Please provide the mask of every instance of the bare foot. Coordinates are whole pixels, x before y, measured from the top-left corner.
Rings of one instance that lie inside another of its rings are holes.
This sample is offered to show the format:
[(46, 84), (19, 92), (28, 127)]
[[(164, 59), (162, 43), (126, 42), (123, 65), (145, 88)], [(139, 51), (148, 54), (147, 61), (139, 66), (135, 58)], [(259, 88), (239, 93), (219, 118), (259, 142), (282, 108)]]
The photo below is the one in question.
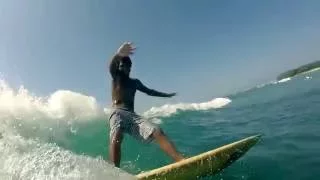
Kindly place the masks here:
[(181, 156), (180, 156), (174, 160), (176, 160), (176, 162), (177, 162), (187, 159), (185, 157)]

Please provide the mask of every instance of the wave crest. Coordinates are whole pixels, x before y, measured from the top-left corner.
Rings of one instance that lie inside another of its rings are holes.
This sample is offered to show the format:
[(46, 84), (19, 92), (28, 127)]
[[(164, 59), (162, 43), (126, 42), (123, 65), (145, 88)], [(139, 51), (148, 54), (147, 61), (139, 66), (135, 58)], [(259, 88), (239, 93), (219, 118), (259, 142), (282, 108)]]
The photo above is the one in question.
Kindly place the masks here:
[(171, 104), (167, 104), (160, 107), (153, 107), (149, 110), (143, 113), (144, 116), (149, 117), (166, 117), (171, 115), (177, 113), (178, 110), (187, 111), (197, 110), (197, 111), (201, 110), (205, 110), (221, 108), (225, 106), (231, 102), (232, 101), (228, 98), (216, 98), (212, 100), (207, 102), (197, 103), (187, 103)]
[[(90, 121), (99, 118), (103, 118), (110, 113), (112, 109), (100, 107), (95, 98), (94, 97), (85, 95), (80, 93), (67, 90), (59, 90), (51, 94), (47, 97), (38, 97), (29, 92), (29, 91), (21, 85), (18, 90), (11, 88), (5, 81), (1, 80), (0, 83), (0, 117), (4, 123), (5, 120), (9, 124), (15, 121), (14, 125), (19, 125), (22, 121), (23, 123), (32, 122), (29, 120), (37, 120), (36, 123), (45, 124), (49, 126), (55, 124), (56, 120), (67, 123), (69, 129), (69, 125), (72, 125), (74, 120)], [(165, 117), (174, 114), (178, 111), (197, 111), (220, 108), (225, 106), (232, 101), (228, 98), (215, 98), (208, 102), (196, 103), (190, 103), (168, 104), (158, 107), (153, 107), (142, 114), (149, 118), (154, 118), (155, 123), (161, 123), (161, 120), (154, 117)]]
[(99, 106), (94, 97), (88, 96), (78, 93), (66, 90), (59, 90), (55, 92), (48, 97), (38, 97), (32, 94), (26, 89), (22, 86), (17, 90), (15, 90), (9, 86), (3, 79), (0, 83), (0, 109), (1, 117), (8, 117), (18, 119), (37, 119), (41, 118), (60, 119), (66, 118), (77, 119), (89, 119), (103, 114), (103, 110)]

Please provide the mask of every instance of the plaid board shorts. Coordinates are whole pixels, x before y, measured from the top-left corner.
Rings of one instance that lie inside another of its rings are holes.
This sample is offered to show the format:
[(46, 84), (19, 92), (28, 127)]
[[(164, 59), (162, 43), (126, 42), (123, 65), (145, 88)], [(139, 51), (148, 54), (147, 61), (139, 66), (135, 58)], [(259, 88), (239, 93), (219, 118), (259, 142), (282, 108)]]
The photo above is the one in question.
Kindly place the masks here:
[(110, 115), (109, 119), (110, 133), (110, 140), (113, 140), (116, 132), (119, 130), (132, 136), (136, 139), (142, 142), (146, 143), (150, 143), (153, 139), (151, 135), (158, 127), (154, 124), (150, 122), (146, 119), (133, 112), (123, 109), (119, 108), (115, 108)]

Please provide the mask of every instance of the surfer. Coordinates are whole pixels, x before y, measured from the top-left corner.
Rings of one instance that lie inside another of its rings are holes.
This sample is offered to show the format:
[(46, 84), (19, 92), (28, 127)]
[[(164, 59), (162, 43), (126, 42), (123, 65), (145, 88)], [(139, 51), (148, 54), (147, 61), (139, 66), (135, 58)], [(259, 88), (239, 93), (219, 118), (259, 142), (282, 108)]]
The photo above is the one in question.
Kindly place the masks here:
[(169, 155), (175, 162), (185, 159), (176, 149), (172, 142), (167, 137), (162, 130), (162, 129), (141, 116), (135, 113), (134, 108), (134, 100), (136, 89), (150, 96), (165, 97), (172, 97), (176, 95), (176, 93), (165, 93), (154, 90), (147, 87), (138, 79), (131, 78), (130, 74), (132, 63), (130, 56), (134, 53), (135, 48), (131, 42), (124, 42), (119, 48), (114, 56), (113, 56), (109, 65), (109, 69), (112, 79), (112, 104), (113, 110), (109, 118), (110, 134), (109, 133), (110, 143), (109, 150), (110, 152), (109, 157), (116, 167), (119, 167), (121, 158), (121, 145), (123, 138), (123, 134), (126, 133), (132, 136), (141, 142), (148, 143), (155, 141), (160, 145), (161, 149)]

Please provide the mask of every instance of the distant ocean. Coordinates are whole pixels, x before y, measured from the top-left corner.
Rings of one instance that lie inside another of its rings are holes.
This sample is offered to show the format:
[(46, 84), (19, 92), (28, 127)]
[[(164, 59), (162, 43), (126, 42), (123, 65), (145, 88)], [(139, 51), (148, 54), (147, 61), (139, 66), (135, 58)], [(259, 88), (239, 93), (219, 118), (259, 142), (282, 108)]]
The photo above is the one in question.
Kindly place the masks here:
[[(205, 179), (224, 180), (246, 179), (255, 180), (317, 180), (320, 176), (320, 70), (279, 81), (270, 82), (230, 96), (213, 99), (207, 102), (172, 104), (154, 107), (142, 114), (161, 126), (180, 151), (187, 156), (192, 156), (258, 133), (263, 135), (262, 140), (244, 156), (228, 168), (214, 176)], [(114, 169), (108, 162), (108, 136), (109, 132), (107, 118), (109, 111), (100, 106), (94, 97), (89, 97), (76, 92), (66, 91), (58, 91), (47, 97), (39, 97), (22, 87), (18, 89), (12, 89), (7, 81), (0, 81), (0, 179), (108, 179), (112, 180), (121, 179), (130, 179), (130, 174), (135, 174), (169, 164), (171, 160), (154, 144), (149, 145), (141, 144), (130, 137), (126, 136), (122, 146), (123, 152), (122, 157), (121, 170)]]

